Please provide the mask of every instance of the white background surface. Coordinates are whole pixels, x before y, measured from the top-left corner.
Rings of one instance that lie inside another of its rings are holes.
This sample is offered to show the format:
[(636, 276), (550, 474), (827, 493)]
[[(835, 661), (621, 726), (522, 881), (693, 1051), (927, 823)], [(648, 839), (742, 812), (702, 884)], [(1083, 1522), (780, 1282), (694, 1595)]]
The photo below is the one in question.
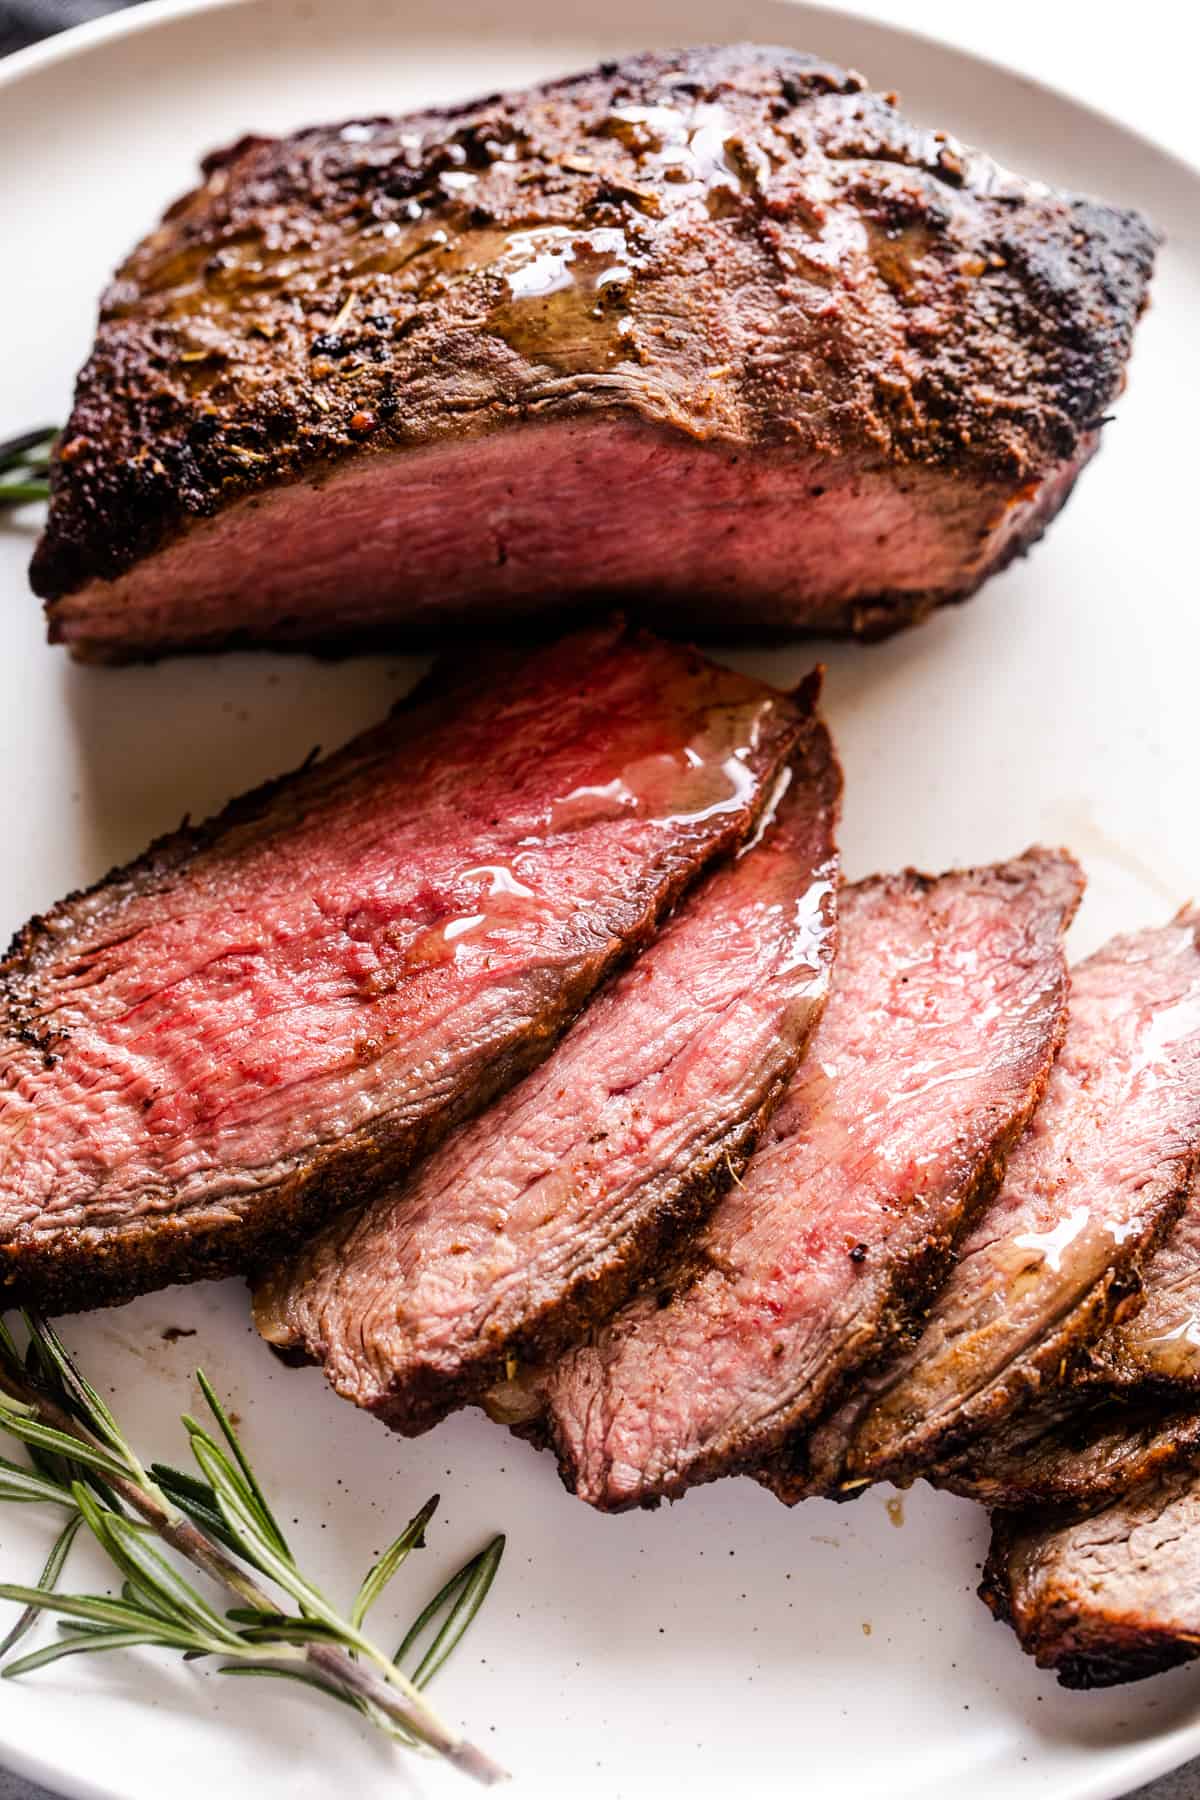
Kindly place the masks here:
[[(731, 1488), (729, 1500), (712, 1493), (685, 1503), (673, 1525), (668, 1515), (628, 1523), (627, 1530), (645, 1561), (628, 1560), (613, 1600), (627, 1623), (628, 1644), (624, 1652), (610, 1642), (589, 1641), (588, 1561), (605, 1553), (597, 1521), (576, 1514), (565, 1499), (547, 1498), (527, 1467), (528, 1453), (512, 1448), (510, 1485), (494, 1499), (482, 1497), (467, 1473), (479, 1465), (473, 1428), (465, 1422), (440, 1435), (435, 1452), (424, 1446), (389, 1449), (398, 1491), (403, 1500), (423, 1498), (424, 1483), (442, 1475), (441, 1462), (456, 1472), (444, 1485), (454, 1504), (445, 1539), (445, 1557), (453, 1556), (500, 1515), (503, 1523), (515, 1522), (514, 1551), (495, 1602), (494, 1624), (484, 1626), (480, 1653), (497, 1662), (528, 1662), (533, 1683), (517, 1703), (528, 1714), (546, 1706), (560, 1730), (581, 1707), (576, 1669), (585, 1660), (590, 1681), (602, 1664), (641, 1690), (625, 1712), (612, 1717), (606, 1728), (618, 1739), (630, 1731), (646, 1734), (645, 1784), (620, 1788), (628, 1800), (642, 1800), (642, 1794), (703, 1790), (703, 1765), (674, 1757), (652, 1694), (662, 1674), (655, 1658), (660, 1624), (685, 1649), (687, 1637), (705, 1634), (709, 1608), (728, 1612), (730, 1632), (747, 1651), (746, 1668), (752, 1668), (753, 1630), (746, 1622), (741, 1587), (728, 1570), (700, 1560), (708, 1530), (711, 1556), (722, 1556), (731, 1543), (754, 1564), (759, 1583), (751, 1594), (769, 1644), (785, 1646), (787, 1629), (808, 1635), (819, 1629), (829, 1639), (825, 1668), (798, 1670), (798, 1682), (818, 1682), (845, 1701), (845, 1755), (836, 1790), (852, 1796), (880, 1793), (881, 1736), (893, 1731), (908, 1791), (916, 1795), (906, 1740), (918, 1720), (934, 1739), (939, 1713), (960, 1704), (936, 1686), (953, 1645), (909, 1664), (912, 1698), (905, 1698), (903, 1682), (888, 1691), (887, 1711), (870, 1705), (864, 1717), (855, 1713), (866, 1657), (886, 1657), (879, 1621), (900, 1614), (889, 1603), (888, 1585), (897, 1581), (901, 1545), (907, 1562), (925, 1571), (931, 1613), (943, 1603), (963, 1609), (950, 1615), (964, 1655), (997, 1660), (999, 1686), (1009, 1695), (1036, 1690), (1046, 1710), (1062, 1708), (1062, 1698), (1025, 1665), (1009, 1667), (1000, 1634), (971, 1615), (972, 1558), (965, 1553), (962, 1528), (943, 1525), (952, 1513), (913, 1503), (909, 1528), (902, 1539), (881, 1522), (882, 1503), (874, 1500), (831, 1516), (838, 1522), (829, 1526), (825, 1508), (805, 1509), (801, 1538), (810, 1551), (819, 1537), (836, 1532), (848, 1543), (857, 1538), (858, 1568), (844, 1585), (807, 1559), (804, 1576), (810, 1584), (791, 1607), (783, 1597), (788, 1566), (757, 1555), (778, 1531), (777, 1510), (761, 1496)], [(1183, 9), (1150, 0), (1135, 9), (1011, 1), (1002, 8), (945, 4), (942, 0), (910, 0), (910, 4), (863, 4), (858, 10), (882, 20), (927, 30), (1030, 72), (1149, 132), (1181, 154), (1200, 161), (1200, 111), (1197, 107), (1194, 68), (1195, 26), (1182, 24)], [(168, 733), (175, 718), (181, 733), (198, 730), (218, 703), (187, 691), (175, 675), (150, 686), (140, 673), (109, 678), (106, 689), (63, 675), (64, 696), (82, 745), (103, 730), (107, 742), (101, 767), (117, 784), (86, 791), (91, 814), (82, 851), (42, 834), (28, 868), (13, 868), (4, 898), (5, 927), (26, 911), (80, 873), (70, 859), (97, 855), (126, 833), (119, 850), (132, 850), (145, 834), (142, 820), (160, 827), (180, 782), (179, 758), (166, 757), (161, 772), (143, 767), (137, 786), (139, 818), (117, 823), (111, 815), (125, 792), (114, 773), (123, 769), (125, 779), (150, 740), (139, 725), (147, 706), (157, 708), (158, 729)], [(1124, 907), (1135, 907), (1135, 918), (1160, 916), (1165, 902), (1200, 864), (1194, 843), (1169, 843), (1165, 822), (1154, 817), (1157, 793), (1114, 800), (1120, 845), (1135, 844), (1132, 864), (1149, 859), (1154, 866), (1149, 883), (1128, 860), (1104, 854), (1105, 820), (1060, 817), (1058, 825), (1029, 799), (1030, 829), (1090, 837), (1096, 863), (1095, 935), (1103, 935)], [(981, 610), (937, 624), (921, 642), (909, 640), (877, 664), (879, 689), (887, 688), (890, 673), (904, 674), (914, 728), (920, 722), (920, 742), (891, 746), (894, 779), (929, 785), (934, 764), (921, 752), (932, 731), (943, 731), (952, 743), (976, 702), (947, 703), (941, 717), (930, 675), (952, 629), (965, 655), (970, 644), (995, 676), (997, 693), (1010, 693), (1017, 661), (1007, 667), (1010, 631), (997, 632), (997, 614)], [(271, 712), (269, 698), (249, 687), (260, 680), (261, 665), (247, 677), (230, 676), (230, 719), (235, 719), (241, 699), (249, 699), (253, 725), (265, 720), (280, 736), (279, 746), (240, 738), (235, 724), (229, 724), (212, 765), (175, 806), (215, 800), (263, 770), (291, 760), (291, 739), (308, 729), (302, 721)], [(810, 1696), (799, 1690), (789, 1695), (777, 1654), (757, 1678), (771, 1685), (778, 1709), (794, 1708), (797, 1734), (794, 1759), (765, 1762), (748, 1746), (746, 1776), (756, 1795), (822, 1795), (833, 1787), (808, 1760), (804, 1719)], [(273, 1461), (302, 1488), (322, 1482), (334, 1457), (355, 1461), (366, 1422), (342, 1416), (349, 1411), (323, 1402), (307, 1375), (311, 1440)], [(321, 671), (302, 670), (288, 680), (295, 708), (321, 711), (323, 731), (333, 732), (340, 717), (347, 732), (389, 693), (388, 671), (381, 668), (352, 692)], [(987, 1783), (987, 1795), (1035, 1791), (1049, 1800), (1056, 1792), (1052, 1779), (1033, 1788), (1031, 1774), (1012, 1763), (1005, 1777), (990, 1758), (1003, 1755), (1001, 1738), (956, 1739), (962, 1754), (959, 1785)], [(1100, 525), (1099, 491), (1088, 514), (1083, 491), (1074, 510), (1028, 568), (1045, 581), (1090, 567), (1082, 531), (1089, 519)], [(92, 1341), (117, 1345), (150, 1341), (166, 1316), (166, 1301), (145, 1302), (127, 1322), (124, 1315), (91, 1330)], [(607, 1743), (589, 1743), (561, 1756), (562, 1794), (600, 1791), (604, 1780), (591, 1767), (611, 1755)], [(931, 812), (949, 811), (946, 831), (973, 853), (970, 822), (956, 815), (957, 795), (985, 776), (980, 764), (952, 771), (941, 798), (930, 797)], [(1127, 536), (1115, 531), (1104, 548), (1107, 561), (1117, 559), (1132, 602), (1138, 587), (1141, 527), (1131, 516)], [(1175, 764), (1189, 747), (1170, 735), (1170, 713), (1177, 693), (1164, 666), (1160, 706), (1136, 723), (1139, 733), (1162, 731)], [(1187, 1673), (1164, 1683), (1164, 1720), (1179, 1725), (1200, 1702), (1200, 1683)], [(459, 1680), (452, 1697), (474, 1724), (487, 1726), (493, 1685), (476, 1674)], [(547, 1599), (532, 1580), (525, 1604), (522, 1568), (534, 1558), (557, 1557), (562, 1579), (561, 1605)], [(870, 762), (868, 739), (856, 733), (857, 683), (843, 690), (844, 716), (838, 723), (865, 774)], [(247, 1795), (260, 1787), (259, 1775), (234, 1759), (223, 1762), (212, 1791)], [(997, 753), (1007, 758), (1013, 717), (979, 696), (980, 729), (993, 732)], [(380, 1759), (352, 1754), (357, 1747), (346, 1741), (346, 1777), (351, 1782), (371, 1780), (370, 1793), (382, 1792)], [(188, 1296), (186, 1323), (200, 1323), (202, 1343), (218, 1309), (237, 1315), (216, 1297)], [(717, 1682), (702, 1704), (715, 1713), (752, 1705), (754, 1689), (732, 1692)], [(140, 1698), (165, 1715), (158, 1730), (166, 1731), (177, 1683), (152, 1680)], [(323, 1760), (319, 1783), (309, 1786), (309, 1761), (295, 1767), (294, 1793), (302, 1800), (330, 1787), (330, 1768)], [(650, 1572), (656, 1557), (663, 1553), (668, 1529), (672, 1553), (686, 1540), (694, 1560), (675, 1557), (666, 1586)], [(270, 1375), (258, 1399), (276, 1408), (296, 1391), (294, 1377)], [(1114, 510), (1122, 502), (1115, 459), (1111, 477), (1102, 462), (1091, 479)], [(163, 1793), (192, 1792), (187, 1770), (169, 1771), (169, 1759), (159, 1769), (159, 1788)], [(300, 1708), (287, 1713), (295, 1749), (312, 1744), (309, 1715)], [(162, 1389), (151, 1408), (165, 1419), (174, 1405), (176, 1378), (159, 1366)], [(1026, 590), (1023, 571), (1012, 585), (1011, 635), (1020, 632)], [(255, 1754), (275, 1764), (289, 1748), (285, 1735), (259, 1740)], [(527, 1502), (548, 1508), (532, 1535), (511, 1512)], [(943, 1756), (930, 1769), (930, 1791), (949, 1792), (950, 1762)], [(1087, 610), (1078, 600), (1062, 594), (1061, 605), (1071, 608), (1079, 642), (1085, 642)], [(118, 1738), (136, 1715), (127, 1705), (106, 1715), (110, 1732)], [(550, 1666), (557, 1660), (565, 1674), (552, 1685), (536, 1673), (548, 1648)], [(1181, 1798), (1200, 1795), (1200, 1779), (1190, 1774), (1170, 1791)], [(499, 1719), (509, 1759), (518, 1760), (511, 1722)], [(874, 1615), (879, 1635), (871, 1646), (863, 1641), (861, 1622)], [(1112, 786), (1119, 790), (1120, 744), (1110, 746)], [(112, 1742), (97, 1746), (96, 1765), (113, 1766)], [(1094, 673), (1099, 694), (1111, 673), (1098, 654)], [(1031, 707), (1053, 687), (1039, 678), (1031, 682)], [(1164, 788), (1180, 791), (1180, 767), (1162, 773)], [(63, 1731), (71, 1729), (66, 1693), (56, 1704)], [(728, 7), (728, 36), (740, 31), (737, 4)], [(1103, 767), (1105, 747), (1098, 737), (1093, 742), (1093, 767)], [(1151, 816), (1143, 831), (1133, 814), (1135, 804), (1146, 806)], [(236, 1355), (217, 1377), (236, 1382)], [(325, 1744), (343, 1729), (336, 1719), (325, 1726)], [(1130, 1711), (1141, 1716), (1145, 1694), (1131, 1698)], [(862, 824), (861, 853), (865, 855), (873, 832)], [(873, 705), (889, 706), (888, 692), (874, 693)], [(62, 863), (63, 880), (51, 879), (46, 870)], [(856, 1770), (870, 1768), (865, 1785), (856, 1787)], [(906, 716), (903, 706), (888, 714), (902, 727)], [(572, 19), (602, 18), (599, 9), (587, 16), (577, 8)], [(972, 96), (962, 95), (961, 112), (969, 117)], [(910, 1589), (914, 1608), (923, 1602), (919, 1586)], [(52, 1732), (53, 1709), (45, 1709), (46, 1736)], [(986, 1774), (973, 1765), (973, 1755), (987, 1762)], [(1188, 420), (1177, 456), (1186, 454)], [(907, 851), (920, 858), (925, 847), (917, 842)], [(387, 1455), (371, 1451), (376, 1471)], [(16, 370), (13, 386), (19, 390), (26, 374)], [(871, 70), (883, 84), (889, 80), (887, 70)], [(59, 761), (58, 772), (69, 781), (75, 777)], [(996, 852), (1016, 848), (1016, 843), (996, 843)], [(137, 95), (130, 95), (131, 118), (136, 118)], [(1136, 388), (1130, 401), (1148, 407)], [(1053, 755), (1061, 748), (1052, 737), (1046, 746)], [(1186, 830), (1186, 808), (1174, 814)], [(27, 841), (9, 831), (3, 842)], [(1186, 505), (1186, 488), (1180, 485), (1179, 505)], [(5, 430), (22, 421), (4, 418)], [(1187, 340), (1179, 339), (1179, 353), (1186, 354)], [(394, 1791), (409, 1791), (402, 1777)], [(88, 306), (94, 284), (87, 275)], [(182, 1362), (189, 1346), (177, 1346)], [(513, 1626), (513, 1612), (526, 1618)]]

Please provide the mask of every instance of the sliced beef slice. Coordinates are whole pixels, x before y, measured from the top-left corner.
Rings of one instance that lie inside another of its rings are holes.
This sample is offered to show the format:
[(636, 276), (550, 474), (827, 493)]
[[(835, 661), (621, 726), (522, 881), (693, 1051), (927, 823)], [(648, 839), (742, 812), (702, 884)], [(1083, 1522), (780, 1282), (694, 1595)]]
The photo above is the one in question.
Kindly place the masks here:
[(536, 1393), (567, 1484), (593, 1505), (610, 1510), (651, 1502), (725, 1473), (756, 1468), (889, 1341), (942, 1270), (961, 1222), (998, 1178), (1008, 1145), (1023, 1127), (1046, 1079), (1065, 1019), (1066, 975), (1060, 940), (1080, 893), (1078, 870), (1064, 855), (1035, 850), (1009, 864), (932, 879), (912, 873), (864, 882), (842, 893), (840, 950), (830, 1000), (812, 1047), (740, 1184), (721, 1203), (697, 1244), (694, 1268), (668, 1291), (647, 1293), (549, 1371)]
[(1064, 1687), (1101, 1687), (1143, 1678), (1200, 1655), (1200, 1474), (1182, 1468), (1106, 1507), (1077, 1516), (1040, 1513), (996, 1515), (993, 1542), (980, 1593), (995, 1615), (1013, 1625), (1022, 1645), (1043, 1668), (1055, 1669)]
[(1041, 534), (1095, 448), (1123, 373), (1154, 261), (1155, 234), (1136, 213), (1049, 190), (908, 121), (856, 74), (788, 49), (741, 46), (653, 52), (531, 89), (397, 119), (374, 118), (239, 142), (205, 160), (202, 180), (127, 257), (108, 291), (55, 463), (50, 517), (31, 572), (54, 638), (89, 658), (119, 659), (231, 644), (340, 644), (379, 636), (427, 641), (479, 623), (577, 605), (638, 604), (686, 632), (833, 630), (877, 637), (966, 594)]
[(1171, 1406), (1161, 1400), (1113, 1399), (1084, 1394), (1070, 1385), (1052, 1391), (1003, 1422), (956, 1457), (924, 1472), (933, 1485), (977, 1499), (991, 1507), (1010, 1509), (1043, 1506), (1095, 1505), (1106, 1502), (1200, 1455), (1200, 1412), (1194, 1395)]
[(962, 1245), (954, 1272), (937, 1299), (918, 1339), (821, 1433), (819, 1458), (825, 1489), (848, 1491), (870, 1479), (904, 1478), (944, 1462), (1071, 1372), (1072, 1362), (1137, 1289), (1139, 1269), (1185, 1205), (1200, 1148), (1200, 912), (1187, 909), (1166, 927), (1117, 938), (1072, 971), (1070, 1027), (1044, 1102), (1010, 1165), (1003, 1188)]
[(1161, 1389), (1165, 1399), (1185, 1388), (1200, 1390), (1200, 1189), (1194, 1181), (1189, 1204), (1164, 1243), (1147, 1263), (1143, 1276), (1144, 1295), (1139, 1309), (1112, 1326), (1088, 1351), (1078, 1378), (1102, 1388), (1146, 1394), (1151, 1389)]
[(651, 934), (660, 915), (708, 861), (747, 837), (810, 713), (811, 695), (797, 702), (682, 650), (615, 626), (572, 637), (526, 658), (485, 652), (335, 755), (237, 801), (208, 825), (181, 831), (20, 931), (0, 972), (0, 1276), (5, 1292), (53, 1309), (110, 1302), (166, 1282), (225, 1272), (390, 1181), (452, 1123), (474, 1111), (539, 1059), (616, 960)]
[(270, 1274), (256, 1292), (255, 1321), (268, 1340), (321, 1361), (336, 1390), (407, 1434), (417, 1433), (504, 1376), (515, 1360), (551, 1355), (611, 1311), (688, 1233), (735, 1176), (793, 1070), (824, 1005), (834, 947), (836, 903), (835, 817), (840, 780), (826, 732), (813, 721), (773, 826), (759, 845), (704, 881), (633, 966), (584, 1014), (545, 1063), (349, 1226), (336, 1226)]

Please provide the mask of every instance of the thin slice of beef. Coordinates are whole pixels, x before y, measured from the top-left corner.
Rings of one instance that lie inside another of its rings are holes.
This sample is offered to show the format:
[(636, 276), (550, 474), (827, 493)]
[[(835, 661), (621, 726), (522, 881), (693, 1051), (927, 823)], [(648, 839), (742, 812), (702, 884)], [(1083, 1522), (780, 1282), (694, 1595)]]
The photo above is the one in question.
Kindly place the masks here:
[(842, 893), (840, 949), (830, 1001), (807, 1057), (741, 1182), (720, 1205), (698, 1242), (694, 1270), (667, 1293), (647, 1293), (584, 1345), (556, 1363), (537, 1388), (566, 1482), (592, 1504), (609, 1511), (674, 1495), (699, 1482), (759, 1465), (887, 1344), (942, 1271), (961, 1222), (1000, 1176), (1006, 1151), (1039, 1098), (1065, 1022), (1066, 977), (1060, 936), (1077, 903), (1081, 878), (1066, 855), (1034, 850), (1012, 863), (932, 879), (911, 873), (862, 883)]
[(1083, 1345), (1095, 1339), (1138, 1285), (1140, 1267), (1182, 1211), (1200, 1155), (1200, 911), (1186, 909), (1167, 927), (1116, 938), (1072, 972), (1070, 1027), (1047, 1094), (1026, 1139), (1012, 1158), (1004, 1187), (962, 1246), (954, 1273), (937, 1299), (920, 1338), (820, 1433), (817, 1458), (825, 1491), (850, 1491), (870, 1479), (903, 1478), (945, 1461), (1068, 1374)]
[(336, 1390), (411, 1436), (504, 1377), (516, 1359), (545, 1358), (609, 1314), (699, 1221), (741, 1168), (762, 1125), (786, 1084), (822, 1011), (833, 957), (836, 905), (835, 818), (840, 780), (826, 732), (813, 723), (776, 822), (762, 843), (703, 883), (635, 964), (577, 1022), (549, 1060), (350, 1225), (335, 1226), (269, 1275), (256, 1293), (255, 1322), (269, 1341), (320, 1360)]
[(954, 1459), (924, 1471), (931, 1484), (981, 1501), (990, 1507), (1009, 1509), (1103, 1504), (1200, 1455), (1200, 1413), (1194, 1394), (1170, 1406), (1160, 1398), (1141, 1400), (1089, 1395), (1069, 1386), (1051, 1392), (1003, 1422)]
[(202, 181), (125, 260), (108, 292), (55, 464), (50, 518), (31, 571), (54, 637), (89, 658), (119, 659), (237, 643), (288, 645), (444, 636), (467, 624), (576, 605), (638, 604), (687, 632), (835, 630), (876, 637), (964, 595), (1040, 535), (1093, 450), (1122, 376), (1152, 267), (1156, 236), (1137, 214), (1051, 191), (906, 120), (856, 74), (787, 49), (740, 46), (651, 53), (529, 90), (399, 119), (372, 119), (240, 142), (206, 159)]
[(996, 1515), (992, 1545), (980, 1593), (995, 1615), (1013, 1626), (1024, 1649), (1044, 1668), (1056, 1670), (1061, 1684), (1071, 1688), (1101, 1687), (1141, 1679), (1200, 1655), (1200, 1474), (1183, 1468), (1104, 1508), (1065, 1518), (1045, 1513)]
[(1144, 1272), (1144, 1298), (1138, 1310), (1114, 1325), (1088, 1350), (1079, 1378), (1107, 1390), (1146, 1392), (1160, 1388), (1166, 1398), (1183, 1388), (1200, 1389), (1200, 1186), (1194, 1185), (1189, 1205), (1162, 1246), (1149, 1261)]
[(540, 1058), (617, 959), (650, 935), (662, 913), (704, 865), (748, 836), (811, 712), (812, 693), (797, 700), (616, 624), (519, 658), (486, 651), (335, 755), (243, 798), (207, 825), (183, 830), (20, 931), (0, 972), (0, 1281), (8, 1292), (52, 1309), (99, 1304), (174, 1280), (226, 1272), (392, 1179), (454, 1122), (480, 1106)]

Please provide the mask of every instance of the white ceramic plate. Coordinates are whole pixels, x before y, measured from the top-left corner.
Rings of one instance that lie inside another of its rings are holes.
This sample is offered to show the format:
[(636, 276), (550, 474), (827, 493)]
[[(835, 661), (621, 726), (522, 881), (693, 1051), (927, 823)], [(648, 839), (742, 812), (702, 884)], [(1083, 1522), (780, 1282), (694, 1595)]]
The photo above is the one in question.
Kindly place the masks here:
[[(240, 133), (463, 97), (637, 47), (735, 35), (792, 43), (859, 65), (924, 120), (952, 128), (1028, 172), (1146, 208), (1170, 237), (1124, 399), (1101, 456), (1045, 544), (973, 603), (879, 649), (831, 651), (829, 705), (848, 774), (844, 855), (851, 875), (912, 861), (932, 867), (1003, 856), (1038, 838), (1073, 845), (1092, 879), (1074, 946), (1084, 951), (1119, 927), (1160, 920), (1200, 885), (1196, 800), (1195, 420), (1200, 382), (1192, 335), (1200, 307), (1200, 179), (1159, 151), (1067, 100), (967, 56), (823, 9), (744, 0), (607, 0), (602, 27), (572, 26), (555, 0), (410, 0), (401, 13), (381, 0), (268, 0), (256, 5), (157, 5), (29, 52), (0, 68), (0, 338), (5, 367), (0, 434), (62, 415), (91, 333), (96, 294), (118, 256), (191, 179), (197, 154)], [(880, 1491), (845, 1509), (818, 1502), (789, 1513), (749, 1482), (721, 1483), (655, 1515), (602, 1519), (564, 1495), (549, 1463), (470, 1415), (408, 1445), (332, 1398), (315, 1372), (284, 1372), (249, 1330), (242, 1290), (235, 1283), (158, 1294), (125, 1309), (68, 1322), (67, 1336), (154, 1454), (179, 1455), (178, 1411), (196, 1402), (189, 1371), (200, 1360), (229, 1399), (306, 1555), (340, 1592), (430, 1490), (442, 1489), (445, 1514), (405, 1593), (416, 1602), (492, 1528), (509, 1532), (509, 1555), (476, 1633), (442, 1680), (439, 1700), (516, 1772), (521, 1794), (633, 1800), (650, 1795), (889, 1795), (891, 1800), (990, 1799), (1105, 1800), (1200, 1752), (1200, 1675), (1186, 1671), (1109, 1695), (1063, 1695), (973, 1597), (988, 1532), (982, 1511), (918, 1489), (891, 1518)], [(36, 519), (0, 529), (0, 927), (6, 928), (171, 825), (379, 716), (417, 665), (387, 657), (329, 666), (300, 659), (233, 657), (114, 672), (80, 669), (47, 648), (23, 572)], [(230, 1682), (145, 1655), (70, 1665), (0, 1690), (0, 1759), (75, 1795), (133, 1800), (462, 1794), (459, 1778), (393, 1754), (337, 1711), (276, 1685)], [(0, 1515), (3, 1574), (31, 1576), (49, 1540), (50, 1522), (11, 1508)], [(813, 660), (804, 648), (746, 662), (789, 677)]]

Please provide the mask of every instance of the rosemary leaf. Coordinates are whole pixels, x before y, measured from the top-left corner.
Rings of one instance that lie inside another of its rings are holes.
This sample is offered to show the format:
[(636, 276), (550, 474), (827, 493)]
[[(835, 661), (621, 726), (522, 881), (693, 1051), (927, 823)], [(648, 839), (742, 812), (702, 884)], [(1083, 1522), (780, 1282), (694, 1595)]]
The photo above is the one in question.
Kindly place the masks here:
[[(40, 1590), (53, 1592), (75, 1538), (83, 1520), (77, 1511), (68, 1521), (56, 1539), (36, 1585)], [(13, 1626), (0, 1643), (0, 1663), (28, 1632), (39, 1616), (39, 1608), (27, 1605)]]
[(307, 1610), (331, 1624), (338, 1625), (337, 1615), (317, 1589), (302, 1576), (288, 1554), (279, 1551), (270, 1525), (263, 1521), (253, 1497), (229, 1461), (206, 1433), (185, 1420), (191, 1434), (192, 1450), (203, 1473), (213, 1487), (221, 1514), (242, 1555), (262, 1572), (282, 1587)]
[(294, 1560), (286, 1539), (275, 1517), (250, 1463), (219, 1399), (203, 1370), (197, 1369), (196, 1375), (197, 1382), (244, 1479), (246, 1490), (255, 1503), (257, 1512), (265, 1528), (273, 1539), (278, 1552), (290, 1560)]
[(14, 468), (27, 466), (32, 455), (52, 443), (59, 429), (53, 425), (27, 431), (0, 443), (0, 473)]
[(74, 1633), (3, 1666), (2, 1674), (4, 1678), (17, 1678), (68, 1656), (160, 1644), (162, 1639), (133, 1629), (125, 1631), (91, 1631)]
[(5, 1319), (0, 1315), (0, 1363), (10, 1376), (19, 1376), (22, 1369), (21, 1357)]
[(422, 1689), (444, 1664), (472, 1622), (487, 1596), (499, 1566), (505, 1546), (505, 1536), (497, 1535), (450, 1579), (418, 1617), (397, 1650), (394, 1660), (399, 1665), (441, 1611), (445, 1610), (446, 1615), (435, 1637), (426, 1650), (412, 1677), (413, 1686)]
[[(8, 1600), (45, 1612), (112, 1626), (124, 1630), (151, 1630), (156, 1641), (184, 1649), (192, 1647), (193, 1636), (182, 1629), (177, 1629), (141, 1607), (99, 1595), (61, 1595), (42, 1588), (0, 1583), (0, 1600)], [(15, 1673), (16, 1665), (7, 1665), (3, 1672), (7, 1676)]]
[(0, 1393), (0, 1429), (28, 1444), (53, 1452), (86, 1466), (110, 1478), (128, 1479), (129, 1470), (112, 1455), (98, 1446), (87, 1443), (25, 1415), (25, 1410)]
[(370, 1608), (377, 1600), (413, 1549), (423, 1548), (425, 1543), (424, 1533), (439, 1503), (440, 1496), (435, 1494), (430, 1498), (368, 1572), (358, 1591), (350, 1613), (351, 1623), (357, 1627), (362, 1625)]
[(238, 1634), (241, 1641), (254, 1644), (329, 1642), (341, 1642), (340, 1634), (333, 1628), (319, 1621), (289, 1617), (282, 1621), (276, 1619), (265, 1625), (246, 1625)]
[(64, 1392), (74, 1400), (76, 1411), (88, 1428), (131, 1470), (141, 1476), (141, 1468), (110, 1409), (92, 1385), (83, 1377), (51, 1325), (38, 1315), (25, 1313), (31, 1343), (36, 1343), (52, 1369)]
[(0, 481), (0, 506), (14, 506), (34, 503), (49, 500), (50, 491), (48, 481)]
[(48, 1502), (74, 1508), (74, 1499), (68, 1487), (0, 1456), (0, 1500), (19, 1502)]
[(171, 1466), (155, 1462), (149, 1465), (149, 1473), (165, 1496), (208, 1536), (215, 1539), (236, 1554), (238, 1550), (237, 1542), (229, 1532), (217, 1506), (215, 1494), (209, 1484)]
[(99, 1506), (87, 1490), (78, 1482), (74, 1490), (81, 1515), (108, 1555), (134, 1589), (139, 1601), (145, 1601), (163, 1620), (185, 1622), (216, 1639), (235, 1639), (224, 1620), (205, 1602), (197, 1590), (147, 1542), (147, 1529)]

